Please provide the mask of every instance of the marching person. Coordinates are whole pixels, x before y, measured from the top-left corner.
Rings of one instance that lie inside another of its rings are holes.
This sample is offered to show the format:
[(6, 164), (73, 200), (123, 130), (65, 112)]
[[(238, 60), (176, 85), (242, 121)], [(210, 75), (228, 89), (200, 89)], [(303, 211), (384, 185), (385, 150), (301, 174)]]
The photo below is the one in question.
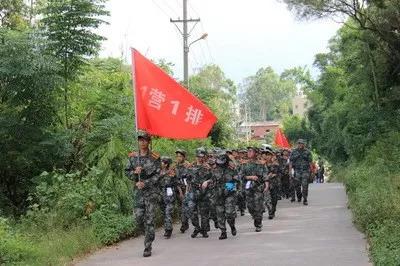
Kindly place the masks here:
[(279, 165), (277, 161), (275, 153), (271, 150), (269, 149), (265, 149), (262, 151), (263, 161), (265, 164), (268, 179), (269, 183), (269, 191), (270, 201), (267, 205), (269, 217), (267, 218), (272, 219), (276, 216), (275, 215), (280, 187), (279, 185), (280, 185), (278, 173), (279, 169)]
[(221, 151), (217, 156), (216, 161), (217, 167), (212, 171), (213, 181), (215, 185), (216, 206), (218, 222), (219, 229), (221, 230), (221, 234), (219, 239), (222, 240), (227, 238), (226, 227), (226, 222), (230, 225), (231, 233), (234, 237), (237, 233), (235, 225), (236, 212), (237, 188), (237, 183), (240, 183), (237, 172), (233, 166), (230, 162), (230, 159), (225, 151)]
[(186, 159), (186, 151), (181, 149), (177, 149), (175, 153), (176, 157), (176, 162), (174, 167), (175, 171), (178, 181), (178, 186), (180, 187), (179, 194), (178, 200), (179, 198), (181, 224), (180, 231), (181, 233), (185, 233), (185, 231), (189, 229), (189, 221), (190, 217), (189, 202), (190, 199), (188, 195), (188, 186), (190, 177), (189, 172), (190, 163)]
[[(303, 199), (303, 204), (308, 206), (308, 192), (309, 180), (311, 173), (312, 156), (310, 151), (305, 148), (306, 141), (300, 138), (297, 142), (298, 145), (296, 149), (293, 150), (290, 156), (289, 171), (292, 175), (293, 180), (298, 202), (301, 202), (301, 199)], [(292, 173), (292, 169), (294, 170)]]
[(161, 169), (160, 174), (161, 194), (160, 206), (164, 221), (164, 231), (165, 229), (164, 237), (168, 239), (171, 237), (173, 229), (173, 223), (172, 216), (177, 192), (182, 195), (181, 187), (178, 185), (178, 181), (174, 169), (171, 168), (172, 160), (170, 157), (163, 156), (161, 159)]
[(290, 189), (290, 185), (289, 166), (289, 150), (285, 149), (280, 153), (282, 154), (278, 157), (279, 169), (279, 174), (281, 179), (281, 183), (282, 195), (286, 198), (288, 199), (291, 195)]
[[(208, 190), (208, 186), (211, 182), (211, 173), (205, 161), (207, 153), (204, 148), (198, 148), (196, 151), (196, 162), (191, 166), (190, 171), (191, 176), (189, 186), (190, 194), (190, 200), (189, 204), (192, 224), (195, 228), (191, 236), (193, 238), (197, 237), (200, 232), (205, 239), (209, 237), (207, 232), (209, 224), (209, 207)], [(199, 215), (200, 217), (200, 224), (199, 221)]]
[(151, 140), (151, 136), (145, 132), (138, 132), (139, 152), (131, 152), (125, 172), (129, 179), (134, 180), (134, 186), (135, 202), (134, 211), (137, 223), (140, 228), (144, 229), (145, 234), (144, 243), (145, 248), (143, 254), (144, 257), (149, 257), (152, 253), (152, 243), (155, 238), (155, 230), (154, 226), (155, 212), (156, 207), (159, 201), (160, 164), (160, 158), (158, 154), (150, 151), (149, 146)]
[(248, 147), (248, 162), (244, 164), (242, 169), (240, 175), (242, 179), (245, 183), (246, 199), (247, 207), (254, 221), (255, 231), (260, 233), (262, 230), (262, 225), (264, 206), (264, 193), (268, 192), (269, 184), (267, 177), (267, 171), (264, 170), (264, 166), (258, 163), (257, 158), (257, 149), (253, 147)]

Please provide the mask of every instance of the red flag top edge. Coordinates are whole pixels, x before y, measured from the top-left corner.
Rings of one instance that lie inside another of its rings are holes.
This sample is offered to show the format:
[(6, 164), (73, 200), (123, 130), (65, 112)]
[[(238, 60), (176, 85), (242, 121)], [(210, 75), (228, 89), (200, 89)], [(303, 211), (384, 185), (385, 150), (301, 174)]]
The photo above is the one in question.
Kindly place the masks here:
[(217, 120), (216, 116), (212, 112), (205, 104), (148, 59), (142, 55), (136, 50), (132, 48), (132, 70), (134, 78), (135, 110), (135, 116), (137, 128), (157, 136), (175, 139), (199, 139), (206, 138)]

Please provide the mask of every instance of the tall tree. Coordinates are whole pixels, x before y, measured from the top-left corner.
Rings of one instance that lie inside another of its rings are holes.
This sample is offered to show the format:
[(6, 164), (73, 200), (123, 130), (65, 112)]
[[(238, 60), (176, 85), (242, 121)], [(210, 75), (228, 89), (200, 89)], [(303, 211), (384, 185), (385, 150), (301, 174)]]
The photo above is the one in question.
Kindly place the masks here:
[(65, 127), (69, 127), (69, 103), (68, 82), (74, 79), (77, 73), (90, 57), (98, 54), (101, 43), (104, 38), (93, 31), (106, 22), (102, 19), (110, 13), (105, 10), (105, 0), (48, 0), (43, 12), (43, 16), (42, 23), (45, 29), (45, 33), (49, 41), (49, 45), (48, 49), (59, 61), (62, 66), (61, 74), (65, 83), (63, 87), (64, 101)]
[(278, 119), (282, 118), (284, 115), (289, 113), (291, 104), (291, 100), (296, 91), (295, 83), (291, 80), (287, 79), (283, 79), (277, 74), (274, 71), (270, 66), (266, 68), (261, 68), (256, 74), (245, 79), (243, 87), (243, 95), (241, 103), (241, 108), (246, 110), (246, 112), (250, 113), (250, 119), (253, 121), (264, 121)]
[(56, 106), (55, 101), (56, 89), (59, 84), (60, 78), (57, 74), (58, 65), (52, 57), (46, 55), (44, 51), (46, 40), (30, 32), (8, 31), (4, 36), (5, 43), (0, 46), (0, 148), (0, 202), (0, 208), (16, 214), (24, 208), (26, 197), (32, 185), (32, 177), (45, 170), (51, 170), (57, 163), (57, 153), (49, 142), (49, 130), (56, 121)]
[(3, 27), (11, 29), (16, 29), (25, 27), (27, 25), (26, 16), (25, 18), (26, 12), (26, 6), (23, 0), (3, 0), (1, 1), (0, 2), (0, 27)]
[(233, 81), (227, 78), (218, 65), (209, 65), (202, 68), (197, 74), (190, 77), (189, 82), (189, 87), (192, 92), (206, 103), (216, 115), (219, 121), (214, 126), (211, 132), (211, 140), (214, 145), (219, 146), (223, 146), (233, 139), (235, 123), (237, 119), (235, 111), (236, 95), (236, 87)]

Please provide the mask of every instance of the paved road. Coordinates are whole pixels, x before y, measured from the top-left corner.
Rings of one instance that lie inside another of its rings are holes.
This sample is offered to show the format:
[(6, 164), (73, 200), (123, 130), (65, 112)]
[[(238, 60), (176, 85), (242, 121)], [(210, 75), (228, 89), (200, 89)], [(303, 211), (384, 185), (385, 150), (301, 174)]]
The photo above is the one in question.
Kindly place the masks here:
[(237, 221), (239, 234), (235, 237), (229, 236), (227, 240), (218, 240), (219, 231), (212, 230), (208, 239), (199, 238), (195, 239), (190, 239), (190, 233), (182, 234), (176, 229), (172, 238), (168, 240), (162, 238), (163, 231), (156, 232), (156, 240), (153, 245), (153, 256), (149, 258), (142, 258), (143, 244), (143, 238), (133, 239), (123, 242), (116, 246), (101, 250), (77, 265), (143, 265), (147, 266), (156, 265), (168, 266), (193, 265), (211, 265), (216, 266), (227, 265), (262, 265), (297, 266), (301, 265), (358, 266), (370, 265), (368, 258), (364, 236), (355, 229), (351, 221), (351, 215), (346, 206), (346, 197), (343, 186), (339, 184), (313, 184), (310, 188), (309, 207), (298, 203), (291, 203), (286, 200), (279, 201), (276, 219), (270, 221), (265, 219), (263, 231), (259, 233), (254, 232), (251, 219), (247, 213), (244, 217), (239, 217)]

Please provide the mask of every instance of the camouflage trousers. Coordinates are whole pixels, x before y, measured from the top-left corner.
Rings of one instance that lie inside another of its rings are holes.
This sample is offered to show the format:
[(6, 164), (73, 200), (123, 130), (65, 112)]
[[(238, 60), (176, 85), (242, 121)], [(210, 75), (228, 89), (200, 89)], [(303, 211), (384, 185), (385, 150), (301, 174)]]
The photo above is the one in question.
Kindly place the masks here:
[[(217, 198), (215, 194), (215, 190), (214, 189), (210, 191), (209, 191), (207, 195), (207, 197), (209, 201), (208, 206), (209, 204), (209, 220), (213, 220), (215, 224), (218, 224), (217, 213), (216, 206), (217, 202)], [(208, 226), (207, 231), (211, 230), (210, 229), (210, 226), (208, 222)]]
[(265, 193), (265, 203), (269, 214), (275, 214), (276, 209), (278, 200), (279, 192), (279, 187), (276, 185), (271, 185), (270, 189)]
[(293, 184), (296, 195), (298, 200), (302, 198), (306, 201), (308, 198), (308, 190), (309, 182), (310, 172), (306, 171), (302, 172), (298, 171), (300, 172), (295, 172), (295, 176), (293, 180)]
[[(199, 196), (194, 193), (190, 192), (192, 193), (188, 193), (189, 197), (189, 201), (188, 204), (190, 217), (195, 230), (200, 231), (206, 232), (208, 230), (209, 224), (209, 199), (205, 196)], [(199, 220), (199, 215), (200, 217), (200, 223)]]
[(246, 194), (246, 202), (249, 212), (254, 220), (255, 226), (260, 226), (262, 225), (263, 211), (265, 210), (264, 206), (264, 196), (263, 192), (256, 191), (252, 190), (254, 191), (247, 191)]
[(289, 198), (291, 196), (290, 185), (290, 180), (288, 175), (282, 175), (281, 178), (281, 195), (284, 197)]
[[(272, 203), (270, 190), (269, 190), (265, 192), (264, 191), (264, 196), (265, 206), (268, 210), (269, 212), (272, 208)], [(264, 211), (265, 213), (265, 209), (264, 207)]]
[(187, 193), (185, 195), (183, 199), (184, 200), (179, 201), (180, 206), (180, 210), (181, 226), (183, 228), (186, 230), (189, 226), (190, 213), (189, 204), (190, 198)]
[(155, 211), (159, 201), (159, 193), (145, 194), (138, 192), (135, 196), (135, 201), (134, 212), (137, 224), (139, 228), (144, 229), (145, 236), (144, 240), (144, 244), (145, 248), (151, 248), (153, 242), (155, 238), (155, 227), (154, 223), (155, 217)]
[(237, 201), (238, 207), (241, 212), (244, 212), (246, 208), (246, 199), (245, 192), (243, 191), (239, 191), (237, 197)]
[(164, 219), (164, 229), (167, 231), (172, 231), (173, 229), (173, 221), (172, 217), (174, 208), (175, 197), (173, 196), (169, 196), (163, 195), (160, 204), (160, 208)]
[(231, 227), (234, 226), (234, 222), (236, 217), (236, 195), (237, 194), (233, 193), (230, 195), (221, 195), (217, 196), (216, 201), (216, 210), (218, 222), (219, 229), (223, 232), (226, 232), (226, 222), (229, 222), (228, 223)]

